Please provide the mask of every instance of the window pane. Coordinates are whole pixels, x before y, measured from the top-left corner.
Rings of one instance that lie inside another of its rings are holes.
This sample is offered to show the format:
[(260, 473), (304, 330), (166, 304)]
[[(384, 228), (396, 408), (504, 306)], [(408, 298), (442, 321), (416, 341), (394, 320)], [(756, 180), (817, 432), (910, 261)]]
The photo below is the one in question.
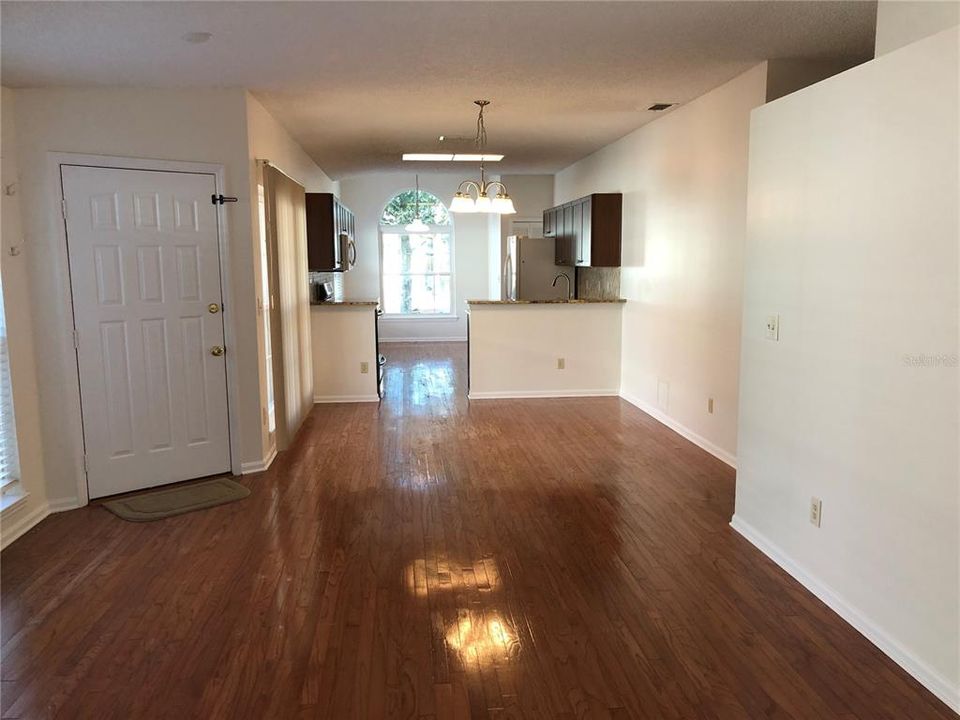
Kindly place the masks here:
[(451, 272), (451, 237), (445, 233), (400, 233), (382, 232), (383, 307), (387, 314), (425, 314), (450, 313), (452, 309), (450, 270)]
[(406, 236), (410, 247), (410, 262), (409, 271), (415, 273), (427, 273), (432, 272), (433, 244), (433, 235), (413, 235), (411, 236)]
[(435, 312), (434, 286), (433, 276), (424, 275), (410, 276), (411, 286), (411, 297), (410, 312), (421, 313), (431, 313)]
[(436, 289), (435, 298), (436, 296), (435, 312), (440, 313), (451, 313), (451, 300), (450, 277), (448, 274), (443, 276), (436, 276)]
[(451, 273), (450, 243), (450, 239), (449, 235), (438, 235), (435, 236), (434, 251), (434, 261), (432, 271), (440, 273)]
[(395, 234), (384, 234), (382, 239), (383, 249), (383, 266), (382, 271), (385, 273), (397, 273), (401, 272), (401, 266), (400, 262), (401, 254), (401, 240), (399, 235)]
[(385, 313), (397, 314), (402, 312), (401, 307), (401, 287), (400, 276), (396, 275), (384, 275), (383, 283), (384, 289), (384, 296), (383, 300)]

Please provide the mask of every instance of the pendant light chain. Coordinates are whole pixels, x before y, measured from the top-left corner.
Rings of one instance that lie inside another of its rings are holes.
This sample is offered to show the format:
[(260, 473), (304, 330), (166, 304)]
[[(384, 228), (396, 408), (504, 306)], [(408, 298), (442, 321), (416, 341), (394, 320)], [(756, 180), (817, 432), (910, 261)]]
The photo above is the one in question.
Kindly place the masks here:
[(419, 184), (419, 176), (417, 173), (415, 176), (416, 189), (415, 192), (415, 219), (420, 220), (419, 197), (420, 193)]
[(424, 233), (430, 230), (429, 226), (424, 223), (420, 216), (420, 211), (419, 202), (420, 196), (419, 179), (419, 175), (415, 174), (415, 181), (416, 186), (415, 195), (415, 218), (405, 226), (405, 230), (412, 233)]
[(484, 109), (489, 103), (489, 101), (482, 101), (474, 101), (480, 107), (477, 123), (477, 132), (475, 142), (477, 149), (481, 151), (486, 148), (487, 136), (484, 119)]
[[(490, 104), (490, 100), (475, 100), (474, 102), (479, 108), (477, 119), (477, 131), (475, 142), (480, 159), (480, 181), (466, 180), (461, 182), (450, 206), (450, 212), (461, 213), (490, 212), (500, 214), (515, 214), (516, 210), (504, 184), (499, 181), (486, 182), (483, 154), (487, 141), (484, 113), (486, 107)], [(495, 198), (490, 198), (489, 193), (490, 189), (497, 189)], [(471, 195), (471, 191), (476, 192), (476, 199)]]

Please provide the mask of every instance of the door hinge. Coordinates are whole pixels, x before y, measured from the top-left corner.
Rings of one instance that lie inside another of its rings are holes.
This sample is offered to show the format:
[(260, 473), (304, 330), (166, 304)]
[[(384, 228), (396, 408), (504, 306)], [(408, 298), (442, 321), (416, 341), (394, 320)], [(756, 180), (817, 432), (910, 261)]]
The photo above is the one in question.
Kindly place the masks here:
[(67, 219), (67, 202), (64, 198), (61, 201), (61, 211), (63, 219)]
[(83, 467), (84, 472), (87, 473), (89, 472), (89, 467), (88, 458), (86, 454), (84, 454), (82, 459)]
[(73, 332), (73, 341), (75, 349), (79, 349), (79, 331), (75, 329)]
[(231, 203), (238, 202), (238, 197), (225, 196), (221, 194), (215, 194), (211, 196), (212, 204), (217, 205), (222, 205), (225, 203)]

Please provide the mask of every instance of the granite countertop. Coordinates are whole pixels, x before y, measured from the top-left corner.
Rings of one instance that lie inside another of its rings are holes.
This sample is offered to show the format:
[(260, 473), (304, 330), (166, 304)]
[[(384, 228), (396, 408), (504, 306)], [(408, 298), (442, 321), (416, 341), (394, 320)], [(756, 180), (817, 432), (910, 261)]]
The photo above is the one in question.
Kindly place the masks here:
[(362, 299), (360, 300), (329, 300), (317, 303), (311, 303), (311, 307), (366, 307), (364, 306), (374, 307), (379, 305), (379, 300), (372, 300)]
[(467, 305), (520, 305), (543, 304), (614, 304), (625, 303), (626, 299), (621, 298), (611, 299), (596, 299), (584, 298), (582, 299), (553, 299), (531, 300), (467, 300)]

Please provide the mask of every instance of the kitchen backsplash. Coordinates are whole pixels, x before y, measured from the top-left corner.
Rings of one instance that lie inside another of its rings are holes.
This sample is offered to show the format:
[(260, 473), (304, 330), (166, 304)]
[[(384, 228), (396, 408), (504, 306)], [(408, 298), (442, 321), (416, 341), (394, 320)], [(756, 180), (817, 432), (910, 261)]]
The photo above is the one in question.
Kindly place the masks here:
[(621, 267), (582, 267), (577, 269), (577, 297), (583, 299), (620, 299), (621, 279)]
[(334, 297), (332, 298), (336, 301), (341, 301), (344, 299), (343, 280), (343, 272), (311, 272), (309, 275), (309, 280), (311, 284), (317, 284), (325, 282), (332, 282)]

